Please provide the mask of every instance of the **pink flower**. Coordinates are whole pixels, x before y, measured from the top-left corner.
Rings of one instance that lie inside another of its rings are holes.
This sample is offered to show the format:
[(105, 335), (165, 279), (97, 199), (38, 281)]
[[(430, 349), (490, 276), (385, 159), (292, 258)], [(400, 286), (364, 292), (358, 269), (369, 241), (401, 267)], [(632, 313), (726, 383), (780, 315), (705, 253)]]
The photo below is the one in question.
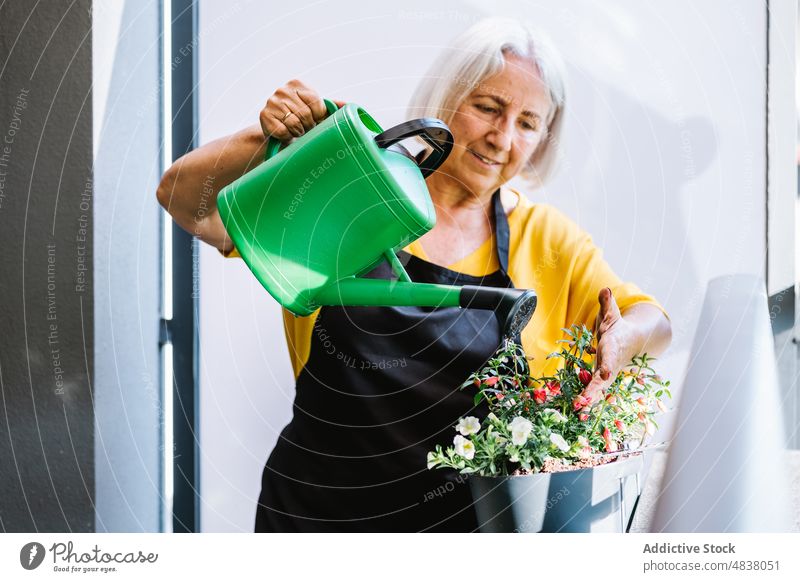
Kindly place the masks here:
[(616, 402), (616, 396), (612, 394), (608, 394), (606, 397), (606, 400), (609, 404), (614, 405)]
[(641, 396), (635, 400), (642, 406), (646, 406), (647, 404), (647, 403), (646, 399), (642, 396)]
[(484, 380), (483, 383), (488, 386), (493, 386), (497, 384), (499, 378), (497, 377), (491, 377)]
[(547, 391), (549, 391), (550, 395), (555, 396), (561, 394), (561, 387), (559, 382), (550, 382), (546, 384)]
[(625, 428), (625, 426), (621, 420), (618, 419), (614, 421), (616, 428), (621, 431), (624, 432)]
[(590, 405), (591, 401), (589, 397), (580, 395), (573, 400), (573, 411), (577, 411), (586, 407)]
[(667, 409), (663, 402), (660, 400), (656, 400), (656, 404), (660, 411), (663, 412), (667, 412)]
[(578, 415), (579, 420), (583, 422), (587, 421), (589, 419), (589, 415), (584, 413), (582, 413)]
[(592, 377), (591, 373), (586, 370), (582, 369), (578, 372), (578, 376), (580, 381), (584, 386), (588, 385), (591, 381)]
[(611, 438), (610, 430), (606, 427), (604, 427), (602, 435), (604, 440), (606, 444), (606, 452), (617, 452), (617, 445)]
[(581, 459), (588, 459), (591, 455), (592, 450), (588, 440), (583, 436), (578, 436), (577, 443), (580, 448), (578, 452), (578, 457)]
[(544, 389), (533, 389), (533, 395), (535, 402), (539, 404), (543, 404), (547, 399), (547, 391)]

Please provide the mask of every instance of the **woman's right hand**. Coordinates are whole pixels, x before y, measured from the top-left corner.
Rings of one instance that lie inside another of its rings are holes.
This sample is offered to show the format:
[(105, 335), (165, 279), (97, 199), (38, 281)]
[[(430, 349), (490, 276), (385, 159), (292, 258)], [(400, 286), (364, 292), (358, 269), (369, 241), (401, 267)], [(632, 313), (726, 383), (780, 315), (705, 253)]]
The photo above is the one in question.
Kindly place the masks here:
[(316, 91), (297, 80), (291, 80), (284, 86), (277, 89), (267, 101), (259, 116), (261, 127), (265, 138), (274, 137), (283, 142), (288, 142), (293, 138), (302, 136), (305, 132), (311, 129), (318, 123), (325, 119), (328, 114), (324, 101)]

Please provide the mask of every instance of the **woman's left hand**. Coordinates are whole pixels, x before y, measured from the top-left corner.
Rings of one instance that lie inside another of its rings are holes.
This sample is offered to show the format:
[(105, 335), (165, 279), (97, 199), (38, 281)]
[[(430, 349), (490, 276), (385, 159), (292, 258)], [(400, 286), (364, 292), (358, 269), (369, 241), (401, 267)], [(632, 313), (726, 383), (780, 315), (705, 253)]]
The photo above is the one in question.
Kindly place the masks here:
[(576, 408), (588, 408), (601, 399), (606, 389), (611, 385), (621, 369), (629, 364), (632, 358), (636, 354), (639, 341), (636, 327), (624, 319), (610, 289), (605, 288), (600, 291), (599, 296), (600, 309), (595, 323), (595, 336), (597, 340), (596, 366), (589, 382), (581, 394), (575, 401)]

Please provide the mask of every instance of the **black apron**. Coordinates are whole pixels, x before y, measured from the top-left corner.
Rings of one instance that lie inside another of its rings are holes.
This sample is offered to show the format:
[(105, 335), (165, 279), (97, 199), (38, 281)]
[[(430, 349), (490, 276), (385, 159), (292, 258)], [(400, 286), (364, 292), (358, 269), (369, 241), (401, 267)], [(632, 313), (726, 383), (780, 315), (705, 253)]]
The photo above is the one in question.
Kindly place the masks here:
[[(313, 330), (309, 359), (297, 380), (292, 421), (284, 428), (263, 472), (255, 531), (347, 532), (352, 531), (473, 531), (478, 527), (466, 478), (453, 471), (426, 469), (426, 454), (438, 444), (451, 447), (458, 419), (471, 414), (483, 418), (488, 412), (484, 404), (473, 406), (474, 387), (462, 390), (457, 388), (495, 352), (501, 340), (499, 327), (493, 312), (478, 309), (407, 307), (321, 307)], [(413, 282), (500, 287), (514, 287), (508, 273), (509, 225), (497, 190), (492, 199), (499, 270), (483, 277), (468, 276), (400, 252), (400, 258)], [(366, 277), (386, 279), (396, 278), (387, 262), (372, 270)]]

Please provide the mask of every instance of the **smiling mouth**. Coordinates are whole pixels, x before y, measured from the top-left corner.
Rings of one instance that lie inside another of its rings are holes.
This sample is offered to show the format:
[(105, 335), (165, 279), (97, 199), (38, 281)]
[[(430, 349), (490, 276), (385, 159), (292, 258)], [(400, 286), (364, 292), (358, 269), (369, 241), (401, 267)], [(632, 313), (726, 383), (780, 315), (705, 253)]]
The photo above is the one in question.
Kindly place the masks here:
[(501, 165), (501, 163), (481, 155), (476, 152), (472, 150), (469, 150), (474, 156), (482, 162), (488, 165)]

